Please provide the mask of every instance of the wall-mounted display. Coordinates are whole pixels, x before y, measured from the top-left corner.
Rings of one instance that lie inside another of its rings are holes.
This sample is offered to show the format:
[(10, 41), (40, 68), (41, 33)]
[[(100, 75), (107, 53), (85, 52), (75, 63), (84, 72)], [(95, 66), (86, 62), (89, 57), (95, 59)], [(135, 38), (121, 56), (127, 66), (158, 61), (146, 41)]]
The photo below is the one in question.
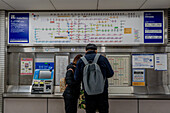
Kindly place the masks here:
[(152, 12), (136, 11), (117, 11), (113, 12), (56, 12), (40, 12), (18, 13), (13, 12), (9, 13), (9, 44), (16, 43), (43, 44), (85, 44), (90, 43), (111, 45), (114, 44), (131, 44), (133, 45), (138, 44), (153, 43), (158, 44), (156, 43), (163, 44), (164, 42), (163, 34), (164, 22), (163, 11)]

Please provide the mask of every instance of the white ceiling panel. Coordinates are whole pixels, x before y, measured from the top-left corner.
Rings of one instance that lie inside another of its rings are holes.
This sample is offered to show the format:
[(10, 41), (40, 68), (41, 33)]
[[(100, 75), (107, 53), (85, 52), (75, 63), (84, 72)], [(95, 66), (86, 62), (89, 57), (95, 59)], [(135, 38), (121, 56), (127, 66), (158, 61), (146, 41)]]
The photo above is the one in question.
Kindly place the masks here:
[(3, 0), (6, 2), (17, 10), (55, 10), (55, 9), (49, 0)]
[(170, 8), (170, 0), (147, 0), (143, 6), (142, 5), (141, 9), (153, 9), (166, 8)]
[(9, 5), (4, 2), (0, 0), (0, 9), (3, 10), (1, 9), (6, 10), (13, 10), (13, 8), (9, 6)]
[(99, 8), (97, 9), (139, 9), (141, 7), (145, 0), (99, 0)]
[(97, 0), (51, 0), (57, 10), (64, 9), (65, 10), (69, 10), (69, 9), (73, 10), (78, 9), (76, 10), (81, 9), (79, 10), (84, 9), (88, 9), (86, 10), (91, 9), (97, 9)]

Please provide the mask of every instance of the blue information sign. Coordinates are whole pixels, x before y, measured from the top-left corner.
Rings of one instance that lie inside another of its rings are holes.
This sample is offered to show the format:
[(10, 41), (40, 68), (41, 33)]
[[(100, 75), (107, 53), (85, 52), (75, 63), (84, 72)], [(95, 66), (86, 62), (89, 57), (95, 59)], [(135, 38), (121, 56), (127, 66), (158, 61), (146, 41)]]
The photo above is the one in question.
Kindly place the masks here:
[(29, 43), (29, 13), (10, 13), (9, 16), (9, 43)]
[(144, 12), (144, 43), (163, 43), (164, 36), (163, 35), (163, 25), (164, 27), (163, 22), (163, 12)]

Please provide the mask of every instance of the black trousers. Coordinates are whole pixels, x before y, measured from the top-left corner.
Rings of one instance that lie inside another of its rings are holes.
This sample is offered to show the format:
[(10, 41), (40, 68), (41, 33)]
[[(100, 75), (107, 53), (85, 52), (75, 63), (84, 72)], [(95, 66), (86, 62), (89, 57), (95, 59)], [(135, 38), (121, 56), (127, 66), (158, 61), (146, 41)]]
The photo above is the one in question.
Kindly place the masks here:
[(66, 94), (62, 96), (64, 96), (65, 105), (65, 109), (66, 113), (77, 113), (77, 109), (78, 105), (77, 107), (78, 99), (78, 97), (76, 97), (70, 94)]
[(96, 113), (96, 109), (97, 111), (98, 109), (99, 113), (108, 113), (109, 112), (108, 108), (109, 110), (108, 97), (108, 93), (104, 93), (97, 95), (87, 95), (85, 92), (86, 107), (86, 113)]

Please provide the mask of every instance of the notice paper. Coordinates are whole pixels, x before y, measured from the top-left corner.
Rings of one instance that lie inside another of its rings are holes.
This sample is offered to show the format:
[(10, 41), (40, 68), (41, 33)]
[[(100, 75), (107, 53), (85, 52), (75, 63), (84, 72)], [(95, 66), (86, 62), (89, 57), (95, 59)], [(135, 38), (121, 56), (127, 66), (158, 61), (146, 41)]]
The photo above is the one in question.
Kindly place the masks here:
[(154, 64), (153, 57), (155, 55), (151, 54), (133, 54), (132, 57), (132, 68), (154, 68)]
[(21, 62), (20, 66), (21, 64), (20, 69), (20, 75), (32, 75), (33, 73), (33, 59), (31, 58), (21, 58)]
[(55, 63), (56, 61), (55, 65), (56, 63), (55, 76), (55, 85), (60, 85), (60, 79), (65, 77), (65, 75), (67, 70), (66, 70), (68, 63), (68, 61), (69, 57), (67, 56), (56, 56), (56, 58)]
[(133, 69), (133, 73), (131, 74), (133, 74), (132, 81), (133, 86), (145, 86), (145, 69)]
[(155, 70), (159, 70), (166, 71), (167, 69), (167, 54), (155, 54)]

